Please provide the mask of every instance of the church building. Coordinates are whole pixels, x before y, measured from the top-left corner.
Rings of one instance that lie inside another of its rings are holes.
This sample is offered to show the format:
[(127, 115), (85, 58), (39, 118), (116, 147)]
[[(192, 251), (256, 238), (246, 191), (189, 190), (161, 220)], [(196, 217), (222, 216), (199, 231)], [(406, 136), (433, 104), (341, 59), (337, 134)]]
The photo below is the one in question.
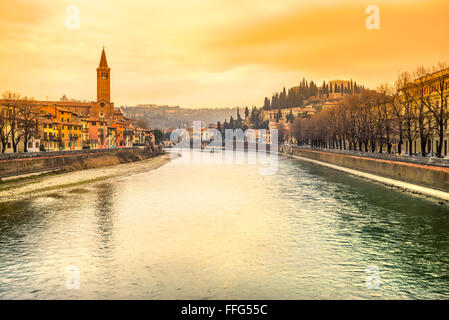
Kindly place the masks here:
[[(132, 127), (129, 119), (125, 117), (121, 111), (114, 108), (114, 104), (111, 100), (111, 69), (108, 65), (105, 51), (103, 47), (100, 59), (100, 63), (96, 69), (97, 81), (97, 100), (92, 102), (84, 102), (63, 98), (59, 101), (35, 101), (29, 102), (39, 111), (39, 136), (41, 149), (50, 150), (70, 150), (86, 148), (106, 148), (129, 147), (136, 144), (136, 140), (133, 136), (136, 128)], [(0, 106), (11, 104), (9, 100), (0, 100)]]

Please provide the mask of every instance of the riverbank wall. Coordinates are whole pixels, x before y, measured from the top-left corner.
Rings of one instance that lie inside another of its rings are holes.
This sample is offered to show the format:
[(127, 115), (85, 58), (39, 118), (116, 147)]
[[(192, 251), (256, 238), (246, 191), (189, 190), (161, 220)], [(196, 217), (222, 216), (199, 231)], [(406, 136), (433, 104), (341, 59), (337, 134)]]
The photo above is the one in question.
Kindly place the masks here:
[(162, 149), (158, 147), (153, 149), (147, 148), (134, 147), (130, 148), (122, 148), (108, 149), (46, 152), (14, 154), (0, 154), (0, 181), (15, 177), (19, 177), (34, 174), (57, 171), (70, 171), (101, 167), (143, 160), (157, 155), (163, 153)]
[[(331, 164), (337, 166), (368, 173), (379, 176), (398, 180), (445, 191), (449, 191), (449, 166), (446, 161), (438, 161), (442, 159), (429, 160), (431, 159), (416, 159), (410, 160), (396, 156), (384, 155), (382, 154), (370, 156), (367, 154), (360, 155), (355, 152), (346, 151), (342, 152), (338, 151), (334, 152), (329, 150), (319, 150), (305, 147), (285, 146), (280, 146), (281, 153)], [(430, 161), (436, 162), (429, 165)]]

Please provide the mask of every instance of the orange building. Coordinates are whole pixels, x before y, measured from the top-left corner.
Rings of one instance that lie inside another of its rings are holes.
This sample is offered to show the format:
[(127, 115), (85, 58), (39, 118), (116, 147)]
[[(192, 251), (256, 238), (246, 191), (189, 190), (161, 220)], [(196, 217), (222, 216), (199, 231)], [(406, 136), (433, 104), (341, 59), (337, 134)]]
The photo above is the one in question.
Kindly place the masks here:
[[(114, 105), (111, 101), (111, 69), (108, 65), (104, 48), (103, 48), (100, 59), (99, 65), (96, 69), (97, 75), (97, 101), (91, 102), (84, 102), (73, 100), (69, 100), (65, 98), (60, 101), (34, 101), (30, 102), (39, 110), (39, 119), (42, 121), (39, 129), (39, 138), (43, 139), (43, 146), (45, 150), (75, 150), (85, 148), (111, 148), (128, 147), (132, 146), (135, 139), (134, 135), (138, 133), (136, 128), (132, 127), (130, 119), (126, 118), (120, 110), (115, 110)], [(0, 106), (9, 101), (4, 100), (0, 100)]]
[[(84, 146), (91, 148), (111, 148), (128, 146), (133, 143), (126, 140), (133, 141), (131, 136), (128, 140), (125, 134), (125, 128), (130, 126), (130, 120), (124, 116), (122, 112), (114, 109), (114, 105), (111, 101), (110, 81), (111, 69), (108, 65), (105, 51), (103, 47), (99, 65), (97, 69), (97, 102), (63, 101), (36, 101), (35, 103), (40, 105), (45, 109), (51, 107), (61, 109), (62, 113), (55, 113), (55, 117), (61, 122), (61, 133), (60, 137), (65, 148), (79, 148)], [(79, 121), (84, 123), (69, 123), (72, 115), (76, 116)], [(77, 137), (81, 137), (82, 143), (78, 143)], [(114, 139), (107, 136), (114, 134)], [(85, 117), (89, 120), (80, 121)], [(76, 132), (73, 128), (77, 128)]]

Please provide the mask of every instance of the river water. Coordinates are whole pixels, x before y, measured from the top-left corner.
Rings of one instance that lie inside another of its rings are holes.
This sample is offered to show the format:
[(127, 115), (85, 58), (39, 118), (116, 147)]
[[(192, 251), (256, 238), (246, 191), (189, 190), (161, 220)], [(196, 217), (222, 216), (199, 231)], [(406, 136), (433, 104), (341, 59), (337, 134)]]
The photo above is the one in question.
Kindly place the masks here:
[[(0, 299), (79, 299), (118, 298), (141, 299), (408, 299), (449, 298), (449, 209), (445, 206), (329, 169), (293, 159), (280, 157), (276, 175), (260, 175), (258, 165), (206, 165), (169, 163), (159, 169), (18, 202), (0, 204)], [(79, 289), (74, 286), (79, 273)]]

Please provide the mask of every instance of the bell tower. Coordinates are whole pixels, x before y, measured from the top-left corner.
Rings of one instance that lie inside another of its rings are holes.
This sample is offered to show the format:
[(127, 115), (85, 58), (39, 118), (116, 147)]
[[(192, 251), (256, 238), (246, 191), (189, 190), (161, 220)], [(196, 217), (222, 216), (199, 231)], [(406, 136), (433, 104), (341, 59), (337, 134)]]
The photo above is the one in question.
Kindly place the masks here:
[(99, 67), (95, 70), (97, 70), (97, 101), (104, 100), (107, 102), (110, 102), (110, 70), (111, 70), (108, 66), (105, 51), (103, 46), (103, 50), (102, 52)]

